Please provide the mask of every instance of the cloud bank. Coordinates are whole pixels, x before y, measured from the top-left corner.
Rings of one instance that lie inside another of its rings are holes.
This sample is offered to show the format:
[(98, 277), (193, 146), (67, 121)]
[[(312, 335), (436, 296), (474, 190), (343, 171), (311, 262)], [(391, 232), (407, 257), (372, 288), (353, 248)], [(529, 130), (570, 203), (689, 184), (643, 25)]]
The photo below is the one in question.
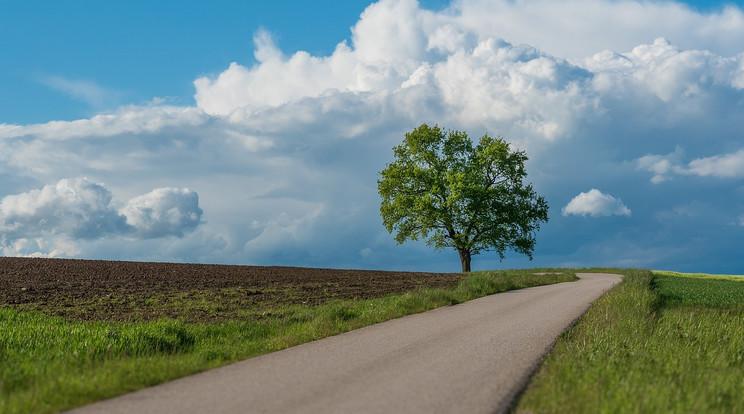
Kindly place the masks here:
[[(346, 41), (341, 39), (331, 54), (321, 57), (302, 51), (284, 51), (265, 30), (254, 35), (254, 65), (229, 64), (221, 73), (195, 79), (194, 106), (177, 106), (160, 103), (124, 107), (86, 119), (29, 125), (0, 125), (0, 194), (6, 194), (8, 213), (3, 213), (3, 243), (24, 254), (52, 254), (97, 257), (247, 263), (455, 270), (458, 265), (449, 252), (435, 253), (419, 243), (397, 247), (379, 222), (376, 178), (405, 132), (424, 122), (465, 130), (475, 137), (484, 133), (503, 136), (530, 154), (529, 177), (555, 208), (586, 188), (613, 188), (611, 196), (595, 190), (580, 194), (566, 206), (565, 215), (626, 215), (622, 220), (578, 220), (555, 213), (538, 238), (537, 264), (655, 266), (727, 271), (743, 262), (729, 246), (744, 242), (738, 219), (744, 209), (744, 189), (741, 185), (744, 120), (744, 13), (734, 6), (703, 13), (674, 2), (597, 1), (456, 1), (439, 12), (425, 9), (412, 0), (382, 0), (364, 9)], [(74, 197), (57, 188), (64, 177), (92, 177), (89, 182), (62, 185), (76, 188)], [(495, 257), (477, 258), (476, 267), (499, 266)], [(509, 266), (528, 264), (510, 257)], [(127, 201), (116, 204), (110, 192)], [(180, 188), (199, 188), (197, 194)]]

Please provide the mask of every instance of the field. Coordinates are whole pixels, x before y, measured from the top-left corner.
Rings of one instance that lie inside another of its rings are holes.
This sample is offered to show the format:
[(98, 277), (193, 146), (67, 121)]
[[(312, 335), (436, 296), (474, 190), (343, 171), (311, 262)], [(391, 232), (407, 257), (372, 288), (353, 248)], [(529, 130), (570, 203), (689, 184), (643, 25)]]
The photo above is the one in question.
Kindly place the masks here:
[(409, 314), (458, 303), (486, 295), (513, 289), (576, 280), (574, 272), (561, 270), (539, 276), (537, 270), (472, 273), (466, 277), (457, 274), (439, 274), (235, 266), (186, 265), (39, 259), (0, 259), (0, 398), (0, 413), (55, 412), (242, 359)]
[(683, 306), (697, 306), (709, 308), (739, 308), (744, 307), (744, 284), (738, 281), (719, 279), (698, 279), (685, 277), (665, 276), (656, 275), (652, 283), (652, 287), (658, 294), (661, 301), (660, 306), (666, 308), (676, 305)]
[(686, 273), (669, 271), (659, 270), (654, 270), (653, 273), (658, 276), (669, 276), (690, 278), (697, 279), (711, 279), (724, 280), (744, 282), (744, 275), (735, 275), (717, 274), (695, 273)]
[(11, 305), (18, 309), (42, 311), (46, 313), (76, 320), (138, 321), (171, 318), (194, 322), (254, 318), (269, 310), (288, 305), (317, 305), (337, 299), (366, 299), (423, 288), (453, 288), (460, 280), (460, 274), (392, 272), (280, 267), (237, 266), (50, 259), (0, 258), (0, 305)]
[(516, 406), (517, 413), (595, 413), (628, 412), (723, 413), (744, 412), (744, 283), (714, 276), (703, 278), (674, 276), (667, 272), (631, 271), (621, 284), (595, 303), (576, 325), (560, 338)]

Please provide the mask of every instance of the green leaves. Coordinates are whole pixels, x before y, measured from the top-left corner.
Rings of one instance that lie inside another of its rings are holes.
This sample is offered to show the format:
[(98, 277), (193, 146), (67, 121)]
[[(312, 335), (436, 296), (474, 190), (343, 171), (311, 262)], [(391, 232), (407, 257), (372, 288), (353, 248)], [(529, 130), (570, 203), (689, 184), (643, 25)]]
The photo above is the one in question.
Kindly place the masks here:
[(532, 186), (523, 182), (526, 176), (525, 163), (528, 157), (524, 151), (512, 151), (509, 144), (502, 139), (484, 135), (475, 146), (464, 131), (448, 131), (424, 124), (405, 135), (404, 141), (393, 149), (395, 160), (379, 173), (378, 189), (382, 199), (380, 211), (386, 229), (394, 235), (398, 243), (410, 240), (426, 239), (428, 244), (436, 248), (451, 247), (463, 252), (475, 254), (485, 251), (496, 251), (502, 259), (509, 248), (531, 257), (535, 244), (535, 234), (541, 223), (548, 221), (548, 206), (544, 198), (536, 194)]

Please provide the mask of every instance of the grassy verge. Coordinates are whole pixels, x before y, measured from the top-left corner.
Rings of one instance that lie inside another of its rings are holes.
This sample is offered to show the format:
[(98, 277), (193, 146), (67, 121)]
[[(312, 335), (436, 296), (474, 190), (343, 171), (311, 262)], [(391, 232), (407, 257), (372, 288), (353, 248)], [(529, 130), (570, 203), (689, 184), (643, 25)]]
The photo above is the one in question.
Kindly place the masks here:
[(574, 272), (537, 275), (532, 271), (487, 272), (470, 274), (453, 289), (425, 289), (373, 299), (336, 301), (318, 306), (286, 306), (264, 311), (260, 318), (209, 323), (190, 323), (172, 319), (138, 323), (95, 321), (74, 321), (36, 311), (0, 307), (0, 413), (40, 413), (53, 412), (109, 397), (238, 360), (351, 330), (367, 325), (508, 290), (575, 280)]
[(677, 412), (682, 413), (705, 412), (744, 412), (744, 317), (744, 282), (678, 277), (644, 271), (629, 271), (621, 284), (596, 302), (577, 324), (560, 338), (516, 406), (517, 413), (554, 413)]

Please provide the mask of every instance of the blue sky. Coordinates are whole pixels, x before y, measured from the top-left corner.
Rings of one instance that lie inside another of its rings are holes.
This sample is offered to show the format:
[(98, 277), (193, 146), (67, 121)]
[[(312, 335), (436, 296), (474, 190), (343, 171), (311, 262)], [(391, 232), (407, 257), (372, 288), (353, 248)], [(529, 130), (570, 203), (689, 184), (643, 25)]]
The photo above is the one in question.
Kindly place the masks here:
[(7, 255), (25, 255), (348, 267), (457, 270), (457, 259), (451, 252), (434, 252), (419, 242), (397, 247), (380, 223), (375, 180), (403, 133), (423, 121), (479, 133), (501, 134), (530, 153), (529, 175), (551, 204), (551, 220), (539, 235), (535, 262), (511, 255), (503, 264), (489, 254), (475, 259), (475, 268), (541, 265), (615, 265), (742, 273), (744, 233), (744, 18), (740, 2), (645, 2), (605, 0), (455, 1), (383, 0), (379, 2), (260, 2), (4, 2), (0, 24), (0, 250)]

